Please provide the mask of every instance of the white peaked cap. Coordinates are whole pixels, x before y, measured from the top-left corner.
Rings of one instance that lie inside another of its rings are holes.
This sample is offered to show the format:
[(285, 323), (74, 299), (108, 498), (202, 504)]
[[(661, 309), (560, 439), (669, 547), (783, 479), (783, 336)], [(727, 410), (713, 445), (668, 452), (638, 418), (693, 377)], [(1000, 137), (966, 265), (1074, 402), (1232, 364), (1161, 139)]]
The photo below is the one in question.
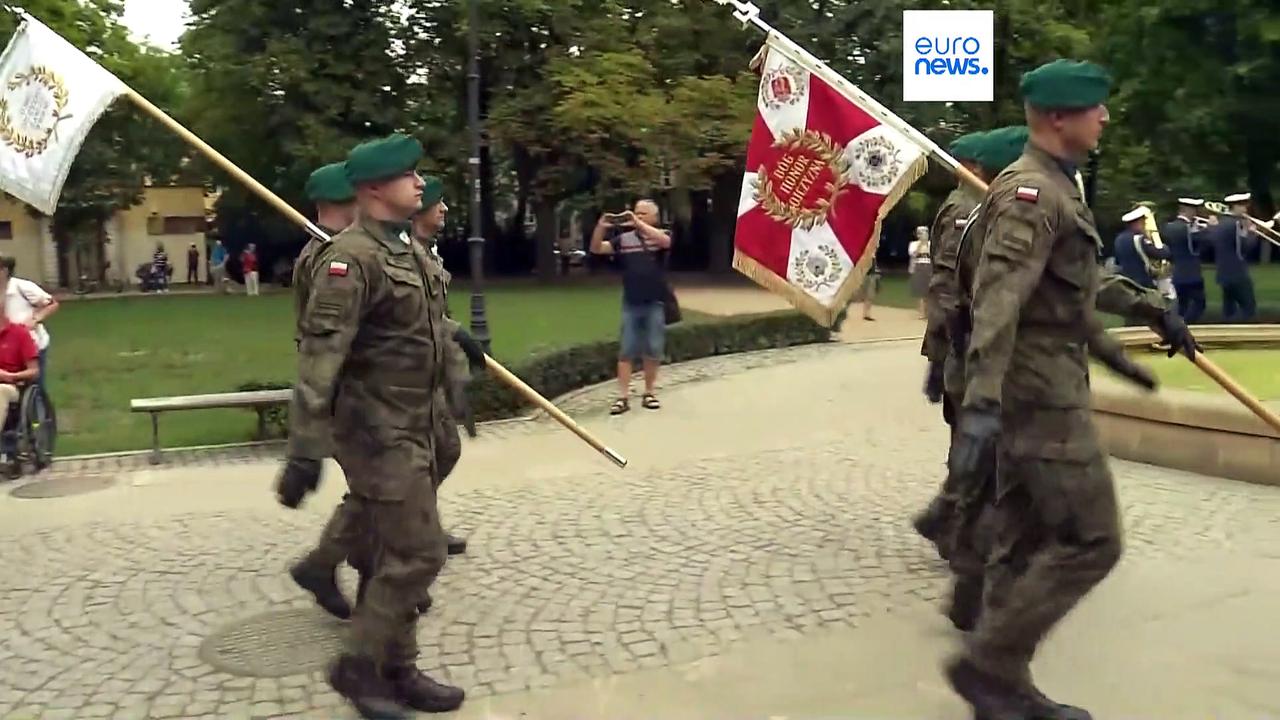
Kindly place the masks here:
[(1145, 206), (1139, 206), (1122, 216), (1122, 221), (1127, 222), (1131, 222), (1145, 217), (1150, 214), (1150, 209)]
[(1202, 206), (1204, 203), (1204, 199), (1183, 197), (1178, 199), (1178, 204), (1186, 206)]
[(1227, 196), (1224, 200), (1227, 203), (1241, 203), (1251, 201), (1251, 193), (1246, 192), (1244, 193), (1240, 193)]

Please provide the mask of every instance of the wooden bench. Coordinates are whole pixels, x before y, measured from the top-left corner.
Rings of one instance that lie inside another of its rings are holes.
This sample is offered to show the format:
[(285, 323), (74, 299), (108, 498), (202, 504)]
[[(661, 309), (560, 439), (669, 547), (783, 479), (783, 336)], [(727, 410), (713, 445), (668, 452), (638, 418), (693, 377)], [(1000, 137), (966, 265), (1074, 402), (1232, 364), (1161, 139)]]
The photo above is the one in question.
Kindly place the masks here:
[(131, 413), (149, 413), (151, 417), (153, 440), (151, 464), (159, 464), (161, 456), (161, 449), (158, 430), (158, 419), (160, 414), (167, 412), (194, 410), (237, 408), (250, 408), (256, 410), (258, 419), (257, 440), (266, 439), (266, 411), (274, 407), (290, 404), (293, 390), (284, 389), (168, 397), (136, 398), (131, 400)]

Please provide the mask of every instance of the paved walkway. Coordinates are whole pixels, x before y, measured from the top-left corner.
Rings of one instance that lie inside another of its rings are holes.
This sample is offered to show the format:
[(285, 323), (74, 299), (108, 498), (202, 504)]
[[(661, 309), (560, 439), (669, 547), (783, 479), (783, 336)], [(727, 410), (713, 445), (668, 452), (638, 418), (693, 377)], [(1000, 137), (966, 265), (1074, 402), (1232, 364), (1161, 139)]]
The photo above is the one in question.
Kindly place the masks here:
[[(921, 720), (964, 720), (968, 712), (946, 689), (936, 668), (958, 640), (936, 611), (946, 583), (942, 568), (908, 525), (940, 480), (945, 434), (936, 409), (920, 398), (918, 343), (836, 344), (709, 360), (668, 370), (661, 411), (608, 417), (609, 386), (568, 398), (563, 406), (632, 461), (620, 471), (550, 421), (501, 424), (464, 443), (464, 460), (443, 491), (445, 525), (470, 537), (470, 553), (449, 563), (434, 592), (437, 608), (420, 624), (421, 666), (469, 689), (461, 718), (581, 719), (866, 717)], [(0, 496), (0, 718), (354, 717), (324, 683), (322, 669), (344, 630), (312, 608), (283, 572), (288, 562), (312, 542), (343, 486), (335, 471), (300, 512), (276, 507), (269, 490), (276, 465), (263, 454), (223, 466), (209, 453), (196, 464), (117, 472), (109, 488), (51, 500)], [(1100, 720), (1280, 717), (1280, 632), (1272, 622), (1280, 580), (1280, 490), (1116, 462), (1128, 533), (1127, 554), (1117, 571), (1046, 644), (1035, 669), (1048, 693), (1090, 707)], [(70, 485), (86, 479), (63, 467), (53, 478)]]

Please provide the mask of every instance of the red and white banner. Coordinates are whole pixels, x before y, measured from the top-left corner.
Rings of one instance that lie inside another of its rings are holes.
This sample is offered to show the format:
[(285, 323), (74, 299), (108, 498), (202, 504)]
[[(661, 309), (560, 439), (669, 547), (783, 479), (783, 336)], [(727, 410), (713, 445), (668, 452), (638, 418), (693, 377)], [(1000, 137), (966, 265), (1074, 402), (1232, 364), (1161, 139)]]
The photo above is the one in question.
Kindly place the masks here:
[(881, 220), (927, 168), (927, 155), (920, 147), (820, 77), (822, 71), (792, 59), (772, 43), (773, 34), (766, 45), (755, 123), (750, 139), (735, 235), (734, 267), (829, 328), (859, 288), (876, 252)]

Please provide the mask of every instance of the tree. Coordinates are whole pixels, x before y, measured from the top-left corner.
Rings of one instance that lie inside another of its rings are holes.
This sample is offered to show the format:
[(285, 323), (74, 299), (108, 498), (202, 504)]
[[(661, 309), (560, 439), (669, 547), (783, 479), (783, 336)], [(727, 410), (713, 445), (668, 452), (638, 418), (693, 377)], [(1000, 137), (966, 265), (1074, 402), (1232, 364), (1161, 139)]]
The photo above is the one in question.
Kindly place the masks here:
[[(70, 252), (79, 255), (81, 269), (97, 266), (99, 279), (104, 271), (102, 245), (105, 239), (104, 223), (117, 212), (139, 203), (148, 181), (168, 182), (183, 174), (188, 151), (180, 139), (166, 131), (158, 132), (154, 121), (122, 99), (99, 119), (83, 144), (64, 185), (52, 223), (52, 231), (59, 248), (61, 284), (68, 284), (66, 261)], [(172, 108), (181, 103), (185, 89), (181, 63), (173, 54), (133, 44), (119, 20), (123, 5), (115, 0), (41, 0), (26, 4), (26, 10), (161, 108)], [(0, 31), (11, 33), (17, 27), (14, 16), (0, 12)]]
[[(310, 173), (323, 164), (342, 160), (354, 144), (406, 128), (405, 72), (395, 60), (391, 27), (397, 20), (385, 3), (374, 0), (276, 2), (269, 0), (192, 0), (192, 23), (180, 42), (192, 69), (192, 93), (185, 111), (197, 133), (252, 176), (296, 207), (308, 208), (302, 190)], [(290, 255), (303, 236), (291, 222), (238, 184), (232, 182), (218, 200), (218, 229), (232, 248), (252, 240), (263, 249), (263, 264), (270, 268), (273, 255)]]

